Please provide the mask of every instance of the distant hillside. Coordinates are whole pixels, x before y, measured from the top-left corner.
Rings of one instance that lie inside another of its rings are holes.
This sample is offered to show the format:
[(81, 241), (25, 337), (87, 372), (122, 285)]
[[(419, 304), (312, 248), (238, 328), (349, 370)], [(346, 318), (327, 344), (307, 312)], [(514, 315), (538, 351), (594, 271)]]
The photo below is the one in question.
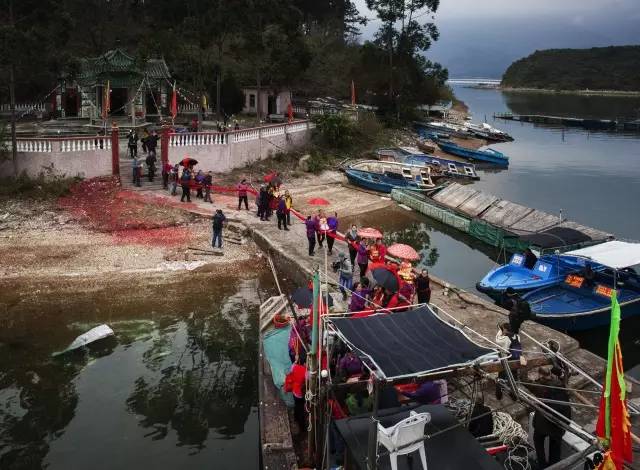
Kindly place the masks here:
[(557, 90), (595, 90), (640, 91), (640, 46), (612, 46), (608, 47), (585, 49), (553, 49), (538, 51), (527, 57), (519, 60), (510, 65), (502, 79), (502, 86), (516, 88), (531, 88)]

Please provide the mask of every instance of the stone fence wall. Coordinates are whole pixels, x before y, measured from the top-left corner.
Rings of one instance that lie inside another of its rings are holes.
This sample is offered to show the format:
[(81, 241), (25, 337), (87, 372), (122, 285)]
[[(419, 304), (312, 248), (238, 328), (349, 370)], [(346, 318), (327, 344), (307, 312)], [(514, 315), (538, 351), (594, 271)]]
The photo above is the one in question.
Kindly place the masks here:
[[(213, 132), (181, 133), (163, 132), (158, 151), (158, 159), (166, 159), (172, 163), (177, 163), (187, 156), (199, 160), (201, 168), (216, 171), (227, 171), (267, 157), (280, 151), (290, 151), (307, 143), (310, 137), (314, 124), (308, 121), (297, 121), (292, 123), (245, 129), (223, 133)], [(37, 138), (19, 138), (17, 142), (18, 158), (18, 173), (34, 177), (41, 175), (80, 176), (86, 178), (118, 174), (119, 159), (125, 156), (113, 142), (118, 142), (118, 130), (114, 129), (111, 135), (99, 137)], [(8, 177), (15, 173), (9, 150), (9, 158), (0, 162), (0, 177)], [(10, 150), (10, 141), (4, 144)]]

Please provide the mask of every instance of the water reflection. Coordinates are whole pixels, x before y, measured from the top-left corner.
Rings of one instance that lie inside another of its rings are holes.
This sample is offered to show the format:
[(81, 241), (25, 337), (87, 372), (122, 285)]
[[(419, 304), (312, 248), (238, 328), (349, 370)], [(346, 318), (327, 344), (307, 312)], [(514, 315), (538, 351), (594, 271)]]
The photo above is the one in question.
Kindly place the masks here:
[[(247, 280), (225, 280), (212, 285), (210, 276), (176, 284), (150, 287), (140, 296), (118, 296), (110, 289), (67, 297), (61, 293), (41, 295), (37, 302), (12, 303), (0, 296), (0, 301), (10, 306), (0, 319), (5, 328), (0, 329), (0, 469), (129, 468), (143, 466), (158, 468), (201, 468), (215, 461), (223, 468), (257, 468), (258, 460), (256, 407), (257, 401), (257, 311), (260, 297), (271, 295), (269, 278), (260, 274), (258, 278)], [(117, 336), (91, 346), (89, 350), (51, 358), (50, 353), (62, 349), (79, 334), (100, 323), (108, 323)], [(65, 323), (49, 312), (65, 311)]]

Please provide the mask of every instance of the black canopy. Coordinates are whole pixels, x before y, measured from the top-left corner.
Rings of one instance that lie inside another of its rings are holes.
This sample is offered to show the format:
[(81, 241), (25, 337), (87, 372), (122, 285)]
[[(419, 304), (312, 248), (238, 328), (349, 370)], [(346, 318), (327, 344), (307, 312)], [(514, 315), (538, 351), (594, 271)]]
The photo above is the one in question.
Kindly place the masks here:
[[(504, 469), (485, 450), (464, 427), (459, 426), (425, 440), (425, 452), (429, 469), (448, 470), (495, 470)], [(372, 418), (368, 415), (361, 415), (336, 421), (338, 430), (344, 439), (355, 464), (360, 470), (366, 470), (366, 460), (368, 449), (368, 427)], [(424, 405), (416, 407), (402, 407), (379, 411), (377, 418), (383, 427), (390, 427), (408, 416), (411, 410), (419, 413), (428, 411), (431, 415), (431, 420), (425, 427), (425, 434), (434, 434), (457, 423), (453, 415), (442, 405)], [(406, 456), (399, 456), (398, 461), (398, 470), (421, 468), (418, 454), (416, 452), (413, 456), (413, 466), (410, 467)], [(378, 469), (383, 470), (390, 469), (390, 461), (388, 455), (382, 455), (378, 461)], [(381, 445), (378, 452), (383, 453), (386, 449)]]
[(477, 345), (460, 331), (444, 322), (434, 314), (428, 306), (423, 306), (418, 309), (384, 315), (377, 315), (361, 318), (334, 318), (330, 320), (338, 331), (339, 336), (355, 349), (357, 354), (367, 363), (373, 361), (379, 369), (379, 375), (389, 378), (436, 371), (456, 367), (463, 367), (494, 351)]
[(520, 240), (524, 241), (532, 245), (545, 249), (566, 246), (590, 241), (593, 239), (584, 233), (572, 228), (564, 227), (555, 227), (536, 233), (524, 235), (520, 236)]

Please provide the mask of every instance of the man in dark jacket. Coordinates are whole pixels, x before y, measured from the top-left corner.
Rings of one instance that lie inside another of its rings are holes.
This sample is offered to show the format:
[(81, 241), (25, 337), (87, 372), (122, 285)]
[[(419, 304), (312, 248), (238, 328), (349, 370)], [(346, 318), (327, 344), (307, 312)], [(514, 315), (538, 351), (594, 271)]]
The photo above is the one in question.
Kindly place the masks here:
[(150, 182), (153, 182), (155, 174), (156, 168), (156, 157), (154, 153), (149, 152), (149, 153), (145, 160), (148, 170), (148, 178)]
[[(553, 414), (553, 421), (546, 416), (552, 414), (549, 410), (545, 410), (545, 414), (537, 409), (534, 414), (533, 423), (534, 434), (533, 437), (539, 468), (545, 468), (554, 464), (560, 461), (562, 440), (565, 430), (557, 424), (554, 421), (558, 420), (563, 421), (563, 419)], [(569, 404), (570, 400), (567, 390), (563, 388), (561, 381), (551, 375), (551, 373), (545, 368), (540, 368), (539, 371), (540, 376), (537, 382), (540, 386), (532, 387), (532, 391), (541, 399), (554, 400), (545, 404), (566, 418), (564, 421), (571, 420), (571, 408)], [(545, 449), (545, 440), (549, 439), (549, 455), (547, 460)], [(556, 403), (554, 402), (565, 402), (568, 404)]]
[(191, 172), (189, 168), (184, 168), (180, 179), (182, 190), (181, 202), (184, 202), (186, 196), (187, 202), (191, 202), (190, 192)]
[(151, 135), (146, 139), (146, 146), (149, 153), (154, 155), (155, 157), (156, 155), (157, 144), (159, 139), (159, 138), (156, 132), (154, 130)]
[(305, 222), (307, 238), (308, 238), (308, 252), (309, 256), (315, 256), (315, 250), (314, 252), (316, 241), (316, 225), (314, 220), (309, 215)]
[(263, 184), (260, 189), (259, 196), (258, 213), (258, 217), (259, 215), (261, 221), (269, 220), (268, 215), (268, 210), (269, 196), (267, 188)]
[(226, 218), (223, 213), (221, 209), (217, 209), (213, 217), (212, 222), (212, 229), (213, 233), (212, 242), (212, 247), (215, 248), (216, 246), (216, 240), (218, 243), (218, 248), (222, 249), (222, 231)]
[(130, 130), (127, 138), (128, 142), (128, 148), (130, 153), (130, 157), (133, 158), (137, 156), (138, 135), (134, 129)]
[(212, 199), (211, 198), (211, 188), (213, 181), (212, 171), (208, 171), (203, 181), (204, 189), (204, 200), (202, 201), (206, 202), (213, 203)]
[(430, 281), (427, 270), (423, 269), (417, 277), (415, 283), (416, 291), (419, 304), (430, 302), (431, 292), (430, 285)]

